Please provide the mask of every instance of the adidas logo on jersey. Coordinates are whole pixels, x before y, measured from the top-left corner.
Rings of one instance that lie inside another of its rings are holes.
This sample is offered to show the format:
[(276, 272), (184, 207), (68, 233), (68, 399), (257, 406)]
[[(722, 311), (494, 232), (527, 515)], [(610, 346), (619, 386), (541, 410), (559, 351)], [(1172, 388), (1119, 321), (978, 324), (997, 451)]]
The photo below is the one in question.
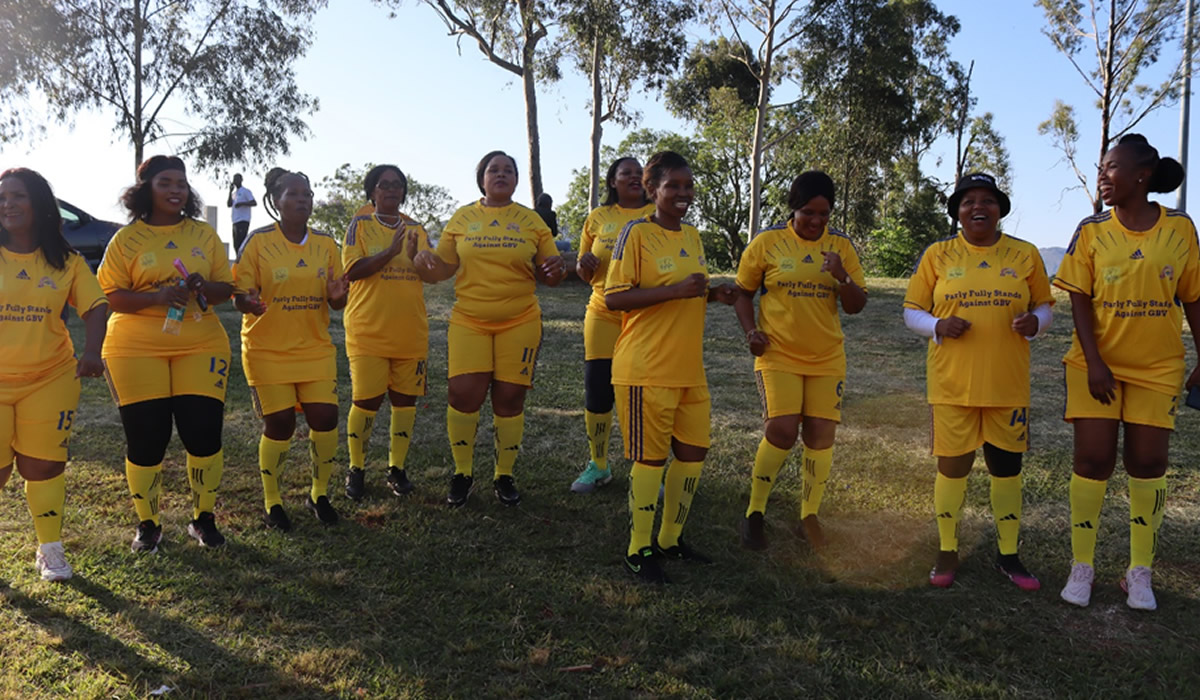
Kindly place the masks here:
[(977, 267), (980, 269), (990, 269), (991, 266), (990, 266), (986, 260), (980, 262), (980, 263)]
[(168, 242), (164, 248), (170, 250), (177, 249), (178, 246), (172, 241), (168, 241)]
[(1145, 258), (1139, 247), (1134, 253), (1130, 255), (1130, 259), (1135, 260), (1140, 260)]
[(681, 248), (679, 255), (679, 257), (684, 258), (690, 257), (685, 249)]
[(489, 227), (497, 227), (500, 225), (499, 224), (498, 220), (494, 219), (489, 225)]
[(297, 264), (296, 267), (301, 268), (307, 267), (307, 266), (306, 262), (302, 259), (300, 259)]
[(16, 275), (17, 279), (24, 280), (29, 280), (31, 279), (25, 269), (23, 269)]

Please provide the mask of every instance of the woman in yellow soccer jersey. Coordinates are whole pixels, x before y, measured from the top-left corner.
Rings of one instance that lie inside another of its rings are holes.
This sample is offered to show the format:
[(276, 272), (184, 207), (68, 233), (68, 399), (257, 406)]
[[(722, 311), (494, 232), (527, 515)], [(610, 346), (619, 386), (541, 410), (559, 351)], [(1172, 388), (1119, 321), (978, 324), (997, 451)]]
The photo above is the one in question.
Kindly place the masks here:
[[(633, 576), (645, 582), (666, 583), (666, 576), (658, 560), (665, 558), (705, 563), (710, 560), (680, 539), (710, 442), (710, 401), (703, 363), (702, 346), (707, 302), (718, 299), (731, 305), (738, 294), (733, 284), (710, 288), (699, 231), (682, 221), (694, 199), (694, 178), (685, 158), (668, 150), (650, 157), (642, 182), (656, 209), (650, 217), (626, 226), (613, 250), (605, 288), (605, 301), (610, 311), (625, 312), (613, 356), (612, 379), (627, 458), (633, 461), (630, 483), (631, 536), (624, 565)], [(652, 547), (651, 541), (659, 489), (664, 482), (664, 467), (670, 453), (675, 457), (665, 475), (662, 525)]]
[(187, 473), (192, 493), (193, 517), (187, 532), (207, 548), (225, 543), (212, 514), (223, 471), (222, 428), (230, 355), (229, 340), (213, 309), (232, 294), (232, 278), (225, 248), (212, 227), (196, 218), (202, 209), (199, 198), (189, 184), (184, 163), (177, 157), (153, 156), (138, 167), (136, 183), (121, 198), (132, 222), (117, 232), (108, 246), (97, 276), (112, 308), (103, 354), (109, 387), (119, 408), (127, 440), (126, 476), (139, 521), (132, 551), (154, 554), (162, 535), (159, 507), (162, 463), (174, 424), (187, 453)]
[(346, 495), (354, 501), (363, 499), (365, 448), (386, 391), (391, 405), (389, 464), (386, 481), (396, 496), (410, 493), (414, 488), (405, 471), (405, 461), (413, 431), (417, 396), (424, 396), (428, 335), (428, 326), (421, 279), (417, 276), (411, 261), (417, 250), (429, 250), (427, 234), (419, 223), (398, 211), (407, 194), (407, 179), (396, 165), (379, 165), (370, 170), (364, 180), (364, 190), (373, 207), (373, 213), (354, 217), (348, 229), (341, 257), (350, 286), (344, 321), (353, 395), (347, 428), (350, 468), (346, 481)]
[[(52, 189), (40, 174), (21, 167), (0, 172), (0, 489), (9, 481), (14, 465), (25, 480), (25, 494), (39, 544), (35, 562), (42, 580), (59, 581), (71, 578), (73, 570), (65, 557), (61, 538), (65, 493), (65, 466), (70, 433), (80, 394), (79, 378), (100, 376), (103, 370), (100, 351), (105, 333), (106, 299), (82, 256), (73, 251), (62, 234), (62, 220)], [(77, 360), (60, 311), (68, 304), (73, 305), (86, 323), (86, 346)]]
[(1052, 298), (1043, 262), (1035, 246), (1005, 234), (998, 229), (999, 220), (1010, 212), (1010, 200), (989, 174), (975, 173), (962, 177), (948, 201), (948, 215), (962, 227), (957, 235), (932, 244), (924, 251), (911, 278), (903, 304), (906, 326), (929, 339), (927, 358), (927, 395), (932, 411), (932, 453), (938, 458), (934, 495), (940, 543), (939, 554), (929, 577), (932, 586), (950, 587), (958, 567), (958, 523), (976, 450), (982, 445), (986, 465), (991, 476), (991, 504), (997, 532), (997, 569), (1023, 590), (1037, 590), (1041, 584), (1021, 563), (1017, 553), (1022, 500), (1021, 475), (1022, 455), (1029, 445), (1030, 340), (1050, 327)]
[[(1084, 219), (1073, 236), (1054, 284), (1070, 294), (1075, 330), (1071, 348), (1064, 358), (1067, 395), (1065, 417), (1074, 427), (1074, 467), (1070, 485), (1073, 567), (1060, 597), (1074, 605), (1088, 606), (1093, 582), (1093, 558), (1107, 481), (1115, 469), (1119, 427), (1124, 426), (1124, 467), (1129, 476), (1130, 564), (1121, 582), (1130, 608), (1148, 610), (1157, 608), (1150, 580), (1165, 506), (1168, 447), (1186, 367), (1181, 336), (1182, 316), (1187, 316), (1195, 344), (1200, 349), (1200, 267), (1197, 262), (1197, 232), (1188, 215), (1148, 200), (1148, 193), (1174, 191), (1184, 179), (1183, 167), (1171, 158), (1160, 158), (1144, 137), (1130, 133), (1103, 156), (1098, 177), (1100, 195), (1110, 210)], [(1200, 383), (1199, 368), (1187, 380), (1188, 389)]]
[(580, 254), (576, 269), (580, 278), (592, 285), (593, 290), (587, 305), (584, 320), (585, 364), (584, 368), (585, 414), (590, 460), (582, 473), (570, 486), (575, 493), (589, 493), (611, 481), (612, 477), (608, 464), (608, 445), (612, 422), (611, 415), (615, 400), (611, 380), (612, 354), (621, 325), (621, 314), (608, 309), (603, 298), (607, 270), (617, 238), (629, 222), (647, 217), (654, 212), (654, 206), (647, 202), (641, 180), (643, 173), (640, 163), (634, 157), (618, 158), (610, 165), (606, 177), (607, 194), (603, 204), (590, 213), (584, 225), (579, 247)]
[[(756, 378), (764, 408), (764, 436), (759, 445), (752, 474), (750, 501), (741, 529), (743, 546), (753, 549), (765, 549), (764, 514), (769, 494), (780, 470), (801, 431), (804, 445), (801, 523), (806, 537), (815, 548), (824, 544), (817, 514), (831, 467), (835, 432), (840, 419), (846, 367), (843, 337), (837, 305), (850, 315), (863, 310), (867, 300), (861, 264), (850, 238), (827, 226), (835, 198), (834, 181), (823, 172), (811, 171), (794, 178), (787, 201), (794, 215), (784, 224), (759, 232), (746, 248), (739, 263), (737, 281), (741, 294), (734, 306), (755, 361)], [(754, 316), (753, 296), (762, 290), (757, 323)]]
[(329, 501), (327, 490), (337, 449), (338, 406), (336, 352), (328, 330), (330, 310), (346, 306), (348, 287), (336, 241), (330, 235), (308, 228), (314, 198), (307, 175), (273, 167), (265, 177), (267, 211), (277, 223), (253, 231), (243, 244), (234, 267), (237, 290), (235, 305), (244, 314), (241, 333), (243, 367), (257, 413), (263, 418), (263, 433), (258, 447), (267, 526), (287, 533), (292, 524), (282, 505), (280, 486), (290, 442), (296, 427), (296, 405), (300, 404), (309, 427), (312, 485), (305, 505), (325, 525), (337, 524), (338, 514)]
[(416, 268), (424, 281), (436, 282), (457, 274), (455, 285), (456, 298), (448, 332), (449, 376), (447, 427), (455, 468), (446, 502), (455, 507), (466, 503), (473, 484), (473, 454), (479, 410), (490, 389), (494, 414), (495, 450), (494, 490), (501, 503), (514, 506), (521, 500), (511, 475), (524, 430), (524, 400), (533, 375), (542, 335), (540, 309), (535, 293), (537, 280), (554, 287), (562, 280), (566, 268), (554, 244), (553, 235), (536, 212), (511, 200), (519, 177), (514, 159), (500, 150), (486, 154), (477, 166), (476, 179), (483, 198), (456, 211), (444, 228), (436, 252), (425, 250), (416, 253)]

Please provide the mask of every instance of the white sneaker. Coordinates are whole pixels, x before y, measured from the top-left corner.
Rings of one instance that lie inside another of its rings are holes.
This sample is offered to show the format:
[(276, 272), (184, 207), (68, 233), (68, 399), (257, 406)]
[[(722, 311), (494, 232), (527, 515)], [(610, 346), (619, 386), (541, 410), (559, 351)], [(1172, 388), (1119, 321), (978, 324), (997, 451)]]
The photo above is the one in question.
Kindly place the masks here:
[(40, 545), (36, 557), (36, 565), (43, 580), (48, 581), (63, 581), (71, 578), (73, 574), (72, 568), (66, 559), (61, 541)]
[(1074, 563), (1067, 582), (1060, 594), (1061, 599), (1073, 605), (1084, 607), (1089, 606), (1094, 577), (1094, 571), (1092, 566), (1084, 563)]
[(1151, 585), (1152, 569), (1142, 566), (1137, 566), (1128, 570), (1125, 576), (1121, 581), (1121, 587), (1127, 594), (1126, 605), (1132, 609), (1151, 611), (1156, 610), (1157, 604)]

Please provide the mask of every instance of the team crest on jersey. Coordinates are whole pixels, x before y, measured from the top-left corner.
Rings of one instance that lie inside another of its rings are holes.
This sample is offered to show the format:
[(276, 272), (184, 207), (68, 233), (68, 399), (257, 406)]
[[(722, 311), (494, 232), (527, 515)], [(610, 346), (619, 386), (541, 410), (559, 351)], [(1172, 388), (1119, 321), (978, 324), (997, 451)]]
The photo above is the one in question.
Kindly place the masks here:
[(172, 241), (168, 241), (164, 249), (171, 250), (177, 249), (178, 246)]
[(43, 276), (39, 281), (37, 286), (40, 290), (40, 288), (49, 287), (57, 291), (57, 287), (53, 280), (48, 276)]
[(705, 258), (701, 254), (697, 259), (699, 266), (704, 267), (705, 265)]
[(977, 267), (980, 269), (990, 269), (991, 267), (986, 260), (982, 261), (981, 261)]
[(814, 261), (811, 255), (806, 255), (802, 261), (804, 263), (813, 263)]
[(468, 225), (467, 229), (467, 233), (475, 233), (481, 231), (482, 227), (482, 222), (473, 222)]
[(1011, 277), (1015, 279), (1019, 277), (1014, 269), (1009, 267), (1003, 267), (1000, 273), (1000, 277)]
[(326, 275), (326, 272), (324, 267), (320, 267), (317, 271), (317, 275), (318, 279), (324, 279)]
[(1102, 279), (1109, 284), (1114, 284), (1121, 278), (1121, 268), (1114, 266), (1102, 268)]
[(1160, 279), (1169, 279), (1173, 280), (1174, 273), (1174, 269), (1172, 265), (1167, 265), (1162, 268), (1160, 275)]
[(289, 270), (285, 267), (281, 267), (273, 269), (273, 281), (276, 283), (281, 283), (289, 279)]
[(497, 219), (493, 219), (493, 220), (489, 225), (489, 227), (499, 227), (499, 223)]
[(199, 257), (200, 259), (207, 260), (206, 256), (202, 250), (198, 247), (193, 247), (190, 254), (192, 258)]
[(602, 232), (606, 234), (615, 232), (618, 226), (614, 223), (607, 223), (602, 227)]
[(1130, 255), (1130, 260), (1141, 260), (1145, 258), (1140, 248), (1139, 248), (1134, 251), (1134, 253)]
[(17, 275), (17, 279), (22, 280), (29, 280), (31, 279), (26, 270), (22, 269)]
[(657, 270), (661, 273), (665, 273), (673, 271), (676, 266), (674, 257), (668, 256), (656, 259)]
[(790, 257), (786, 257), (779, 260), (779, 269), (784, 272), (790, 272), (796, 270), (796, 262), (794, 258)]
[(962, 267), (952, 267), (947, 270), (947, 275), (948, 279), (959, 279), (965, 276), (965, 269)]
[(307, 266), (306, 262), (301, 258), (298, 262), (296, 266), (298, 268), (306, 268)]
[(147, 268), (156, 266), (157, 261), (156, 254), (152, 252), (148, 252), (141, 255), (139, 261), (141, 266)]
[(384, 249), (380, 246), (371, 246), (368, 250), (368, 256), (373, 256), (379, 254)]
[(513, 222), (507, 225), (506, 230), (510, 231), (519, 232), (521, 231), (520, 227), (517, 223)]

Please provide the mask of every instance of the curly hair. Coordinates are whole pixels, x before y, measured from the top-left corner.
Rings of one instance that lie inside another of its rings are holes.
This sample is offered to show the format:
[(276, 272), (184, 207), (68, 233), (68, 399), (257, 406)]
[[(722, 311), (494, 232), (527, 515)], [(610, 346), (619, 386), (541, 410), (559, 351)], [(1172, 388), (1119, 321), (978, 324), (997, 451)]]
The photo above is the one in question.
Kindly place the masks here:
[[(119, 201), (129, 213), (131, 222), (148, 218), (153, 212), (152, 182), (155, 176), (166, 170), (178, 170), (186, 172), (186, 168), (182, 160), (175, 156), (155, 155), (141, 163), (137, 170), (137, 182), (122, 194)], [(188, 189), (188, 196), (181, 213), (184, 217), (196, 219), (200, 217), (202, 210), (202, 202), (198, 194), (189, 184)]]

